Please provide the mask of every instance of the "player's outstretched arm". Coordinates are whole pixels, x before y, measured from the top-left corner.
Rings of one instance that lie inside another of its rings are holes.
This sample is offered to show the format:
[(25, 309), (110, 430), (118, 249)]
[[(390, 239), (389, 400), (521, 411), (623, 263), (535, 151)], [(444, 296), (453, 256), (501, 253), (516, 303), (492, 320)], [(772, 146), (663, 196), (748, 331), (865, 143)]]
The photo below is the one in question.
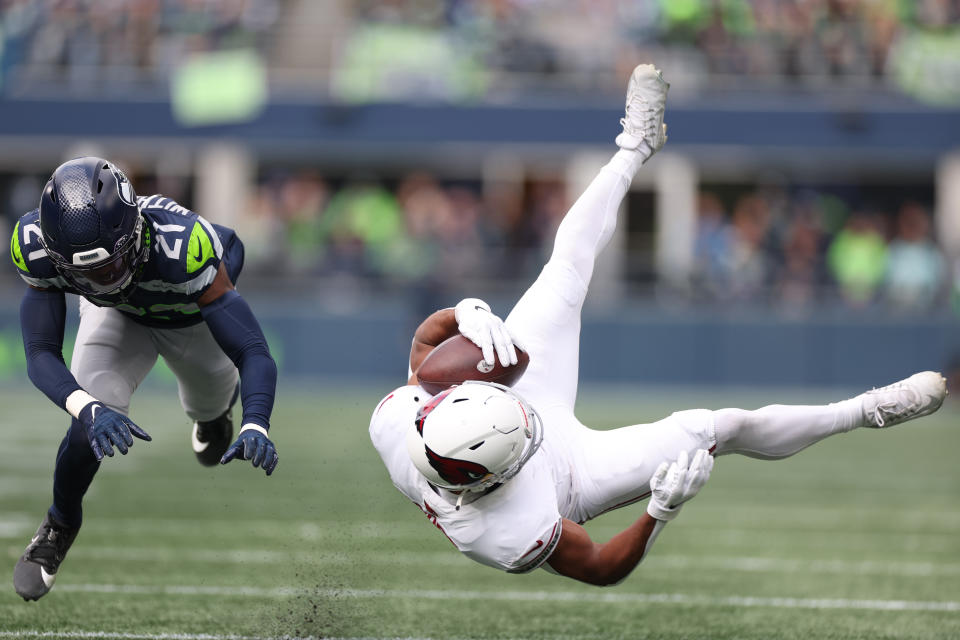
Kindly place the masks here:
[(275, 447), (268, 435), (270, 417), (275, 399), (277, 368), (258, 322), (246, 301), (236, 291), (221, 261), (215, 280), (197, 301), (201, 314), (216, 341), (238, 368), (241, 382), (241, 401), (243, 409), (242, 427), (238, 438), (227, 450), (221, 460), (223, 465), (235, 458), (250, 460), (254, 467), (260, 467), (270, 476), (279, 462)]
[(124, 455), (133, 444), (133, 436), (149, 442), (152, 438), (124, 415), (112, 410), (82, 389), (65, 364), (62, 353), (66, 311), (64, 292), (54, 289), (44, 290), (28, 287), (21, 302), (20, 315), (28, 375), (35, 386), (78, 421), (86, 434), (95, 457), (99, 461), (106, 455), (112, 458), (114, 445)]
[(603, 586), (613, 585), (623, 580), (641, 561), (663, 524), (647, 514), (645, 514), (625, 531), (618, 534), (605, 544), (594, 542), (582, 526), (567, 519), (563, 520), (561, 537), (547, 562), (553, 570), (560, 574), (592, 585)]
[(547, 561), (553, 570), (562, 575), (594, 585), (605, 586), (621, 582), (642, 561), (667, 521), (675, 518), (683, 503), (695, 496), (708, 478), (713, 466), (713, 457), (705, 450), (698, 450), (689, 465), (687, 451), (681, 451), (676, 462), (663, 462), (650, 480), (651, 496), (646, 513), (626, 530), (618, 534), (605, 544), (595, 543), (583, 527), (564, 518), (562, 533), (556, 548)]

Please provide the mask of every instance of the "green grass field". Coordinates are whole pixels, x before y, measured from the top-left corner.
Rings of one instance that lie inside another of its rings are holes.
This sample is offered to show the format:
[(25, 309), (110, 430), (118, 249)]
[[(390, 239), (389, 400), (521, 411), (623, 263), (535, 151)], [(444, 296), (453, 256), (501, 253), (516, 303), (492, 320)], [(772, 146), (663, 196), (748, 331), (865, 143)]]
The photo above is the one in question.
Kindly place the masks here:
[[(0, 431), (0, 541), (6, 566), (0, 597), (0, 637), (136, 638), (188, 640), (288, 636), (391, 638), (960, 638), (960, 407), (947, 405), (937, 416), (882, 432), (865, 430), (829, 440), (787, 461), (771, 463), (736, 457), (721, 458), (707, 487), (662, 534), (648, 560), (620, 586), (599, 590), (539, 571), (526, 576), (510, 576), (468, 561), (390, 483), (366, 435), (369, 412), (388, 388), (326, 390), (318, 387), (283, 387), (276, 408), (273, 433), (282, 461), (273, 478), (238, 462), (217, 470), (198, 466), (189, 447), (189, 429), (173, 390), (144, 390), (135, 397), (132, 416), (153, 435), (153, 443), (136, 443), (129, 456), (107, 460), (86, 499), (85, 524), (63, 567), (55, 589), (39, 602), (25, 603), (12, 591), (12, 568), (48, 506), (54, 455), (67, 421), (39, 393), (25, 387), (0, 392), (5, 412)], [(601, 428), (657, 419), (676, 409), (839, 399), (836, 392), (725, 394), (641, 392), (603, 394), (582, 390), (578, 414), (587, 423)], [(606, 540), (643, 511), (639, 504), (601, 518), (588, 526), (594, 538)]]

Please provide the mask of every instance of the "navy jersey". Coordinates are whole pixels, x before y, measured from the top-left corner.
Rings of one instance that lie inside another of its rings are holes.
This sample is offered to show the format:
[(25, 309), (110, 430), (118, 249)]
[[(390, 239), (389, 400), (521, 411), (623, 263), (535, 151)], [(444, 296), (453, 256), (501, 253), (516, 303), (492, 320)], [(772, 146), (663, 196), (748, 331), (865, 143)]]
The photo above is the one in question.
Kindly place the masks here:
[[(115, 293), (99, 296), (83, 295), (96, 306), (113, 307), (140, 323), (152, 327), (178, 328), (200, 323), (202, 319), (196, 302), (212, 283), (222, 261), (232, 282), (236, 282), (243, 264), (243, 246), (233, 230), (210, 223), (201, 216), (160, 195), (137, 198), (145, 224), (144, 240), (148, 245), (147, 258), (139, 269), (135, 284)], [(40, 242), (39, 210), (35, 209), (21, 217), (14, 229), (11, 241), (11, 256), (20, 276), (30, 285), (42, 289), (57, 289), (70, 293), (76, 293), (65, 279), (61, 277), (48, 257)]]

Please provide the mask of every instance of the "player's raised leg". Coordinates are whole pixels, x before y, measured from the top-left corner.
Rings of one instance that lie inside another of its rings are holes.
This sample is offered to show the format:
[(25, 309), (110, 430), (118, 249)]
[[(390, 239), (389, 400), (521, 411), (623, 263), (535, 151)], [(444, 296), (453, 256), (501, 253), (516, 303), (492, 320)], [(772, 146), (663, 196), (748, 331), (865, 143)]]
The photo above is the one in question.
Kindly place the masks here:
[(896, 383), (869, 391), (848, 400), (819, 406), (773, 405), (752, 411), (737, 409), (723, 409), (714, 412), (717, 441), (717, 454), (738, 453), (759, 459), (781, 459), (792, 455), (829, 436), (861, 427), (884, 428), (933, 413), (940, 407), (947, 393), (945, 379), (937, 372), (928, 371), (918, 373)]
[[(58, 450), (54, 474), (53, 503), (36, 533), (15, 567), (14, 584), (16, 592), (26, 600), (37, 600), (52, 588), (58, 569), (82, 525), (82, 500), (100, 466), (92, 450), (88, 436), (78, 420), (74, 418)], [(97, 307), (81, 298), (80, 324), (71, 363), (71, 370), (79, 385), (114, 411), (127, 415), (132, 394), (156, 361), (157, 352), (150, 339), (148, 329), (133, 322), (114, 309)]]
[(666, 140), (666, 126), (663, 122), (668, 84), (652, 65), (643, 64), (635, 68), (629, 81), (624, 118), (620, 120), (623, 130), (615, 140), (620, 149), (600, 172), (574, 204), (562, 220), (557, 232), (551, 260), (569, 261), (585, 284), (589, 284), (596, 259), (612, 237), (620, 204), (640, 166), (662, 147)]
[(632, 72), (627, 91), (625, 115), (621, 122), (624, 131), (615, 139), (620, 149), (603, 168), (567, 213), (558, 228), (551, 257), (538, 278), (513, 309), (506, 321), (510, 331), (531, 356), (531, 365), (517, 386), (518, 392), (539, 395), (546, 389), (558, 401), (572, 408), (576, 393), (578, 373), (580, 314), (597, 257), (610, 240), (615, 229), (618, 210), (635, 174), (642, 164), (664, 145), (667, 130), (663, 122), (668, 85), (653, 65), (640, 65)]

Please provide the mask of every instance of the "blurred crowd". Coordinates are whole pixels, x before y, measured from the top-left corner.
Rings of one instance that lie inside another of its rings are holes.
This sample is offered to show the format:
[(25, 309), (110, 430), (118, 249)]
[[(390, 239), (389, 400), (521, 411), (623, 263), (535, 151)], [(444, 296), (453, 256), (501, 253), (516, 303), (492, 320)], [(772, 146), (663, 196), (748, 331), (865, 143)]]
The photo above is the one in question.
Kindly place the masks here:
[(61, 89), (83, 92), (128, 89), (132, 86), (153, 84), (166, 88), (171, 69), (193, 54), (242, 48), (263, 51), (269, 47), (280, 12), (281, 0), (0, 0), (0, 70), (16, 70), (19, 83), (57, 82)]
[(882, 308), (913, 312), (943, 307), (950, 297), (951, 277), (948, 261), (935, 241), (929, 209), (918, 201), (904, 200), (892, 208), (858, 204), (826, 192), (806, 189), (795, 192), (763, 188), (737, 196), (729, 208), (711, 191), (700, 192), (697, 239), (695, 288), (700, 297), (730, 304), (761, 302), (797, 313), (818, 304), (840, 302), (849, 307), (865, 309)]
[[(242, 237), (247, 238), (248, 264), (253, 271), (316, 277), (342, 276), (364, 282), (436, 291), (457, 290), (472, 283), (514, 283), (531, 281), (552, 248), (553, 234), (570, 201), (562, 179), (540, 179), (507, 185), (448, 182), (421, 171), (388, 181), (365, 177), (331, 182), (312, 171), (287, 171), (264, 177), (255, 193)], [(878, 205), (826, 190), (760, 186), (730, 191), (705, 189), (700, 192), (694, 266), (686, 295), (695, 303), (766, 306), (797, 313), (824, 306), (923, 312), (946, 308), (956, 284), (948, 261), (935, 241), (929, 204), (906, 196)], [(640, 297), (652, 295), (658, 285), (654, 274), (626, 274)], [(630, 246), (629, 212), (621, 222), (632, 254), (652, 249)], [(633, 212), (647, 218), (652, 211)]]
[[(511, 182), (443, 179), (425, 170), (389, 177), (372, 175), (332, 176), (307, 168), (271, 169), (257, 179), (246, 207), (229, 224), (237, 229), (246, 246), (245, 286), (329, 291), (333, 282), (361, 297), (380, 291), (398, 292), (420, 301), (425, 307), (466, 290), (514, 293), (533, 280), (552, 250), (553, 236), (574, 195), (561, 177), (546, 174)], [(653, 270), (655, 243), (645, 230), (653, 229), (652, 199), (641, 193), (629, 197), (618, 224), (625, 252), (613, 269), (625, 300), (650, 301), (666, 294), (673, 303), (735, 308), (766, 308), (797, 316), (819, 309), (852, 309), (867, 312), (922, 314), (950, 309), (960, 314), (960, 261), (938, 246), (927, 191), (910, 188), (856, 188), (707, 184), (699, 190), (692, 266), (686, 283), (660, 281)], [(9, 233), (20, 214), (35, 207), (45, 175), (0, 176), (0, 200), (6, 213), (0, 226)], [(161, 192), (188, 205), (194, 200), (188, 179), (131, 174), (141, 194)]]
[(745, 79), (751, 84), (771, 82), (777, 85), (838, 80), (835, 84), (859, 86), (895, 74), (901, 87), (912, 91), (918, 65), (926, 67), (921, 75), (958, 72), (956, 54), (960, 41), (960, 0), (659, 0), (627, 2), (614, 0), (263, 0), (0, 0), (0, 72), (15, 70), (18, 83), (67, 79), (75, 90), (151, 81), (163, 88), (172, 68), (194, 53), (242, 48), (258, 51), (272, 69), (297, 67), (298, 85), (324, 86), (317, 78), (328, 78), (333, 91), (346, 99), (424, 98), (468, 99), (505, 93), (553, 89), (569, 92), (590, 88), (619, 92), (622, 79), (638, 60), (655, 60), (679, 86), (718, 86)]
[[(829, 79), (870, 81), (891, 72), (891, 54), (914, 33), (956, 37), (960, 23), (960, 3), (955, 0), (656, 0), (649, 2), (620, 2), (613, 0), (424, 0), (415, 2), (370, 0), (355, 3), (356, 28), (347, 45), (343, 73), (368, 74), (373, 67), (384, 80), (397, 73), (410, 78), (417, 70), (401, 57), (383, 50), (379, 59), (371, 50), (371, 43), (395, 42), (399, 48), (442, 38), (449, 55), (435, 60), (423, 73), (448, 72), (451, 82), (467, 68), (479, 76), (484, 69), (492, 72), (487, 89), (504, 84), (498, 73), (520, 74), (517, 83), (530, 86), (555, 77), (557, 86), (578, 88), (605, 84), (613, 91), (637, 60), (654, 60), (669, 72), (671, 79), (688, 86), (732, 79), (739, 76), (782, 83)], [(387, 82), (377, 85), (389, 92), (392, 86)], [(450, 90), (470, 88), (451, 85)]]
[[(833, 86), (857, 88), (897, 76), (902, 87), (922, 92), (924, 82), (960, 98), (957, 82), (939, 82), (935, 70), (960, 77), (960, 0), (370, 0), (0, 0), (0, 93), (11, 90), (14, 81), (47, 82), (58, 92), (100, 90), (142, 84), (166, 87), (172, 69), (195, 54), (240, 49), (258, 51), (274, 69), (295, 60), (308, 61), (299, 72), (329, 74), (332, 90), (342, 98), (357, 100), (412, 98), (469, 99), (520, 91), (573, 90), (590, 97), (594, 89), (622, 95), (622, 80), (638, 60), (656, 60), (674, 84), (688, 86), (771, 82), (778, 86), (836, 81)], [(251, 273), (362, 278), (364, 282), (436, 289), (478, 278), (529, 281), (541, 264), (570, 196), (561, 178), (508, 183), (442, 180), (422, 171), (396, 177), (336, 177), (297, 169), (273, 171), (261, 177), (242, 223)], [(874, 306), (919, 311), (944, 307), (960, 276), (935, 244), (929, 198), (903, 195), (878, 204), (820, 189), (752, 187), (735, 192), (705, 187), (699, 195), (699, 221), (689, 293), (694, 299), (726, 303), (755, 302), (792, 310), (834, 301), (868, 310)], [(39, 189), (36, 180), (17, 180), (9, 190), (10, 211), (25, 211)], [(905, 58), (923, 72), (919, 85), (897, 75)], [(940, 58), (938, 65), (923, 65), (915, 50)], [(639, 285), (658, 286), (647, 268)], [(310, 37), (289, 38), (292, 28)]]
[(548, 179), (518, 184), (481, 186), (475, 182), (444, 182), (427, 172), (413, 172), (390, 182), (363, 176), (330, 182), (312, 170), (276, 172), (260, 181), (242, 228), (250, 269), (272, 274), (280, 272), (296, 276), (339, 276), (364, 282), (412, 288), (427, 287), (438, 291), (473, 281), (500, 279), (512, 282), (533, 275), (541, 265), (543, 251), (550, 249), (548, 241), (566, 208), (562, 184)]

